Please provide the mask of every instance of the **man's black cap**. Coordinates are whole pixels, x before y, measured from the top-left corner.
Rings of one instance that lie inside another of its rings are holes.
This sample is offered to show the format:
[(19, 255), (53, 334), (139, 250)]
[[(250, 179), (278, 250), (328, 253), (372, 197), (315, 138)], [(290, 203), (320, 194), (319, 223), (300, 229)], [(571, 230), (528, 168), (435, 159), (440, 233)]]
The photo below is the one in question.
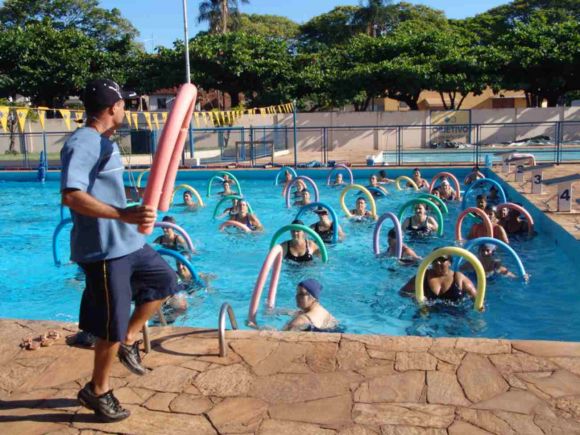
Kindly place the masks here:
[(136, 96), (136, 92), (129, 92), (123, 91), (117, 83), (108, 79), (97, 79), (88, 83), (82, 93), (81, 98), (87, 110), (98, 110), (113, 106), (118, 101), (122, 99), (131, 98)]

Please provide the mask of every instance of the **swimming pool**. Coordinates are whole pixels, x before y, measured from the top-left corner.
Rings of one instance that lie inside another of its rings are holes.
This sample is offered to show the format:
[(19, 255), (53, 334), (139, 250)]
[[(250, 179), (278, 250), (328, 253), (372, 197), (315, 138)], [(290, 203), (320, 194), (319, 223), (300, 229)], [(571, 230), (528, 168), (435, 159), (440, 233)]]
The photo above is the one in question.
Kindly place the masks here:
[[(571, 259), (560, 252), (555, 241), (542, 232), (542, 224), (538, 224), (539, 235), (531, 240), (513, 240), (512, 245), (519, 254), (532, 279), (528, 285), (506, 277), (489, 280), (485, 313), (474, 312), (469, 301), (460, 307), (440, 306), (423, 315), (412, 300), (399, 295), (398, 290), (416, 271), (416, 267), (399, 266), (392, 260), (375, 258), (372, 251), (372, 225), (350, 223), (341, 216), (341, 224), (347, 234), (346, 240), (338, 245), (329, 247), (329, 263), (316, 262), (308, 266), (283, 265), (276, 308), (289, 309), (295, 308), (294, 295), (296, 283), (307, 277), (318, 278), (323, 284), (322, 302), (341, 322), (346, 332), (377, 334), (580, 340), (580, 300), (577, 296), (580, 274)], [(51, 234), (60, 220), (57, 176), (53, 173), (45, 184), (29, 181), (15, 181), (1, 173), (0, 188), (3, 206), (0, 212), (0, 317), (76, 321), (84, 279), (75, 265), (54, 267), (51, 254)], [(242, 171), (236, 173), (242, 184), (244, 193), (266, 228), (265, 234), (226, 234), (216, 231), (219, 223), (211, 218), (218, 197), (207, 199), (207, 206), (198, 212), (188, 212), (176, 205), (169, 212), (188, 231), (199, 252), (192, 261), (197, 271), (217, 275), (209, 289), (189, 297), (190, 307), (186, 316), (176, 321), (179, 326), (216, 327), (218, 310), (223, 302), (230, 302), (241, 326), (245, 321), (253, 288), (273, 234), (278, 228), (291, 222), (298, 210), (285, 208), (280, 187), (272, 185), (276, 171)], [(423, 256), (437, 246), (453, 246), (453, 230), (461, 205), (450, 204), (450, 213), (445, 220), (445, 236), (441, 239), (409, 243)], [(322, 200), (329, 203), (342, 216), (338, 200), (340, 190), (324, 186), (327, 170), (307, 170), (299, 172), (312, 177), (318, 182)], [(208, 180), (213, 173), (209, 171), (179, 173), (178, 182), (190, 184), (204, 195)], [(394, 211), (414, 194), (401, 192), (377, 201), (379, 213)], [(257, 318), (262, 326), (280, 329), (290, 318), (285, 314), (268, 314), (261, 310)], [(69, 234), (65, 230), (60, 239), (60, 254), (66, 258)], [(366, 184), (371, 170), (356, 170), (355, 175), (358, 182)], [(389, 176), (409, 174), (410, 170), (389, 170)], [(428, 179), (440, 170), (431, 167), (423, 172)], [(304, 219), (309, 224), (316, 220), (313, 214)], [(460, 180), (466, 170), (454, 170)], [(505, 257), (507, 266), (515, 270), (513, 263)], [(149, 240), (159, 234), (158, 229)]]

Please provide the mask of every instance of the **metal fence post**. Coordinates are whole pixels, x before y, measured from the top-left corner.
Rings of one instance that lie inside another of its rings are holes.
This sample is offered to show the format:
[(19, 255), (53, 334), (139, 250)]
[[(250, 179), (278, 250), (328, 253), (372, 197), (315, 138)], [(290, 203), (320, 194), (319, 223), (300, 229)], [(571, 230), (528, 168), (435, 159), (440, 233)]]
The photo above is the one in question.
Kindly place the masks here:
[(296, 111), (296, 100), (294, 100), (293, 103), (293, 130), (294, 136), (293, 140), (294, 150), (294, 168), (297, 168), (298, 163), (297, 144), (297, 131), (296, 120), (297, 116)]
[(555, 163), (559, 166), (562, 160), (562, 141), (561, 137), (562, 133), (562, 122), (558, 121), (555, 126), (556, 132), (556, 159)]

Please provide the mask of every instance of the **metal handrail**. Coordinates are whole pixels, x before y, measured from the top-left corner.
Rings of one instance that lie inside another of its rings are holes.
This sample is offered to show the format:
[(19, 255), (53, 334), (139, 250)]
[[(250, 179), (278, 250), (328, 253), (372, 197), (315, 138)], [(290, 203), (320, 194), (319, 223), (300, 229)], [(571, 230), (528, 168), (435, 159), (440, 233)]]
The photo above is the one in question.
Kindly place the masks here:
[(225, 336), (226, 324), (226, 311), (228, 315), (232, 329), (237, 331), (238, 327), (234, 312), (231, 306), (227, 303), (223, 303), (220, 309), (218, 323), (218, 332), (220, 353), (220, 357), (225, 357), (227, 353), (227, 349)]

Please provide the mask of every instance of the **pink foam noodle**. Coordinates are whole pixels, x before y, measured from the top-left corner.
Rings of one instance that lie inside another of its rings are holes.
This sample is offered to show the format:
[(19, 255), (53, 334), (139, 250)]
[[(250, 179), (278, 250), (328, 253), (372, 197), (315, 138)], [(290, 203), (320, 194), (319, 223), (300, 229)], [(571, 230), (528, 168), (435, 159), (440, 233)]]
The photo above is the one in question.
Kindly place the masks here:
[(191, 100), (189, 104), (189, 108), (183, 121), (179, 133), (165, 179), (158, 209), (164, 212), (168, 210), (171, 204), (171, 199), (179, 166), (185, 143), (189, 130), (190, 123), (193, 115), (197, 94), (197, 90), (195, 86), (192, 85), (191, 95), (188, 95)]
[(237, 228), (246, 233), (250, 233), (251, 229), (246, 225), (240, 222), (230, 220), (223, 223), (219, 226), (220, 231), (224, 231), (227, 227), (233, 227)]
[(432, 193), (435, 188), (435, 185), (437, 181), (438, 180), (445, 177), (452, 180), (455, 186), (455, 188), (457, 196), (456, 200), (460, 200), (461, 198), (460, 184), (457, 178), (452, 174), (448, 172), (441, 172), (437, 174), (433, 178), (430, 185), (429, 193)]
[(471, 207), (462, 211), (458, 217), (456, 222), (455, 233), (455, 237), (457, 241), (462, 241), (462, 224), (465, 218), (468, 214), (472, 213), (476, 215), (482, 219), (487, 233), (487, 237), (493, 238), (493, 225), (490, 219), (484, 211), (478, 208)]
[(256, 317), (260, 302), (261, 295), (270, 271), (272, 269), (272, 275), (270, 281), (267, 305), (270, 309), (274, 307), (281, 269), (283, 256), (283, 251), (282, 246), (278, 244), (273, 247), (268, 254), (263, 264), (254, 288), (248, 314), (248, 326), (257, 326)]
[[(180, 129), (184, 123), (187, 115), (190, 111), (197, 92), (195, 86), (190, 84), (185, 84), (179, 89), (174, 106), (163, 129), (154, 158), (147, 184), (143, 198), (143, 205), (152, 207), (158, 209), (169, 167), (174, 156), (174, 152), (180, 133)], [(138, 229), (142, 233), (150, 235), (153, 229), (153, 224), (149, 225), (140, 225)]]

